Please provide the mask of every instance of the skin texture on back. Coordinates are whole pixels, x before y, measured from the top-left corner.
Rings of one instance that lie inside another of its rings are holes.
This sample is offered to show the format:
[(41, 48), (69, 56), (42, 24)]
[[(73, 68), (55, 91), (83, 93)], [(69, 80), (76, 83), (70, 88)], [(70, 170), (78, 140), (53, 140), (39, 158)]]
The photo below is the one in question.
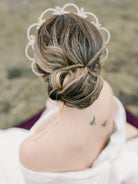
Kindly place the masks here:
[(39, 131), (35, 130), (37, 131), (33, 135), (29, 137), (21, 144), (20, 151), (20, 160), (23, 165), (27, 168), (35, 171), (50, 172), (60, 172), (80, 170), (90, 167), (103, 148), (105, 147), (108, 141), (113, 129), (113, 110), (114, 106), (113, 97), (113, 93), (111, 88), (109, 84), (104, 80), (104, 86), (97, 100), (89, 107), (84, 110), (75, 109), (70, 107), (64, 106), (62, 113), (54, 115), (52, 119), (50, 119), (54, 121), (49, 121), (49, 125), (55, 121), (62, 121), (53, 128), (47, 130), (48, 124), (47, 126), (45, 122), (41, 124), (41, 128), (39, 127)]

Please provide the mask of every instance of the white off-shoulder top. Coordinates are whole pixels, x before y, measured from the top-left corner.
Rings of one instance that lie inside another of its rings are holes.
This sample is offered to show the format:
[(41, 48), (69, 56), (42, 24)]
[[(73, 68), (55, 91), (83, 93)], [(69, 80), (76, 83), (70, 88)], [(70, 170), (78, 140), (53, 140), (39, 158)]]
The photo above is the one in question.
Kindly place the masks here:
[(34, 125), (29, 131), (24, 129), (16, 128), (10, 128), (6, 130), (0, 130), (0, 184), (121, 184), (122, 181), (130, 177), (138, 177), (138, 152), (136, 152), (136, 148), (134, 151), (133, 147), (138, 147), (138, 138), (135, 139), (135, 145), (130, 147), (133, 149), (129, 149), (128, 145), (126, 144), (131, 144), (131, 140), (129, 143), (126, 142), (126, 130), (125, 126), (126, 122), (126, 115), (125, 110), (122, 104), (118, 98), (114, 95), (114, 99), (117, 105), (117, 109), (114, 115), (115, 129), (111, 136), (109, 141), (107, 145), (101, 152), (97, 158), (94, 162), (92, 167), (80, 171), (66, 172), (61, 173), (49, 172), (37, 172), (26, 168), (20, 163), (19, 158), (19, 149), (20, 145), (24, 139), (31, 135), (41, 123), (42, 119), (46, 118), (54, 113), (58, 108), (56, 102), (50, 99), (46, 102), (46, 106), (48, 110), (45, 116), (41, 117)]

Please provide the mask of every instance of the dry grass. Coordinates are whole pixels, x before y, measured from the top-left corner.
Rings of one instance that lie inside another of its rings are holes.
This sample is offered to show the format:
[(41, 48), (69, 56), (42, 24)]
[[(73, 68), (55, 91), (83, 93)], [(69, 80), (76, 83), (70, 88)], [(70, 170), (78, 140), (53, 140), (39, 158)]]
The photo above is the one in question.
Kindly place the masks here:
[(138, 117), (138, 87), (137, 83), (138, 77), (138, 66), (137, 62), (138, 54), (138, 30), (137, 23), (138, 25), (137, 13), (138, 1), (131, 0), (123, 0), (119, 1), (113, 0), (97, 0), (93, 1), (85, 0), (85, 4), (83, 0), (70, 1), (62, 0), (51, 0), (48, 4), (48, 1), (44, 0), (39, 1), (35, 0), (4, 0), (0, 2), (0, 56), (1, 60), (0, 65), (0, 82), (1, 86), (0, 91), (0, 128), (5, 129), (16, 125), (29, 118), (44, 108), (47, 97), (46, 90), (46, 85), (36, 76), (31, 71), (30, 64), (32, 63), (25, 57), (24, 50), (27, 43), (26, 32), (28, 26), (34, 22), (36, 22), (38, 17), (44, 9), (57, 5), (61, 6), (68, 2), (73, 2), (89, 11), (93, 11), (98, 17), (101, 23), (111, 31), (111, 40), (109, 46), (110, 53), (109, 58), (104, 65), (103, 76), (111, 85), (116, 96), (118, 96), (124, 105)]

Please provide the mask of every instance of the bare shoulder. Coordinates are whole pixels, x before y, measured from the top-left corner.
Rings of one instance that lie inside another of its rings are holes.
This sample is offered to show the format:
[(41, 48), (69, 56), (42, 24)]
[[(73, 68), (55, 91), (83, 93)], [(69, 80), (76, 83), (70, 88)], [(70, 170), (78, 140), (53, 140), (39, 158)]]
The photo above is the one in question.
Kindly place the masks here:
[[(19, 154), (19, 159), (21, 163), (25, 168), (35, 171), (42, 171), (42, 172), (46, 171), (50, 171), (52, 170), (55, 159), (56, 158), (58, 153), (55, 147), (51, 145), (55, 144), (55, 141), (53, 137), (52, 136), (53, 140), (50, 140), (48, 135), (47, 137), (47, 141), (46, 139), (44, 144), (44, 139), (39, 139), (39, 136), (41, 136), (41, 133), (38, 134), (35, 134), (29, 137), (23, 141), (24, 142), (20, 145)], [(46, 170), (43, 170), (44, 169)]]
[[(103, 88), (99, 97), (99, 101), (97, 103), (97, 117), (99, 117), (99, 121), (101, 121), (106, 118), (108, 119), (109, 122), (110, 120), (110, 125), (113, 124), (114, 114), (115, 104), (114, 95), (111, 85), (105, 80), (104, 79), (104, 84)], [(101, 107), (99, 110), (99, 106)]]
[(113, 92), (111, 85), (105, 80), (104, 81), (104, 87), (106, 91), (107, 89), (110, 94), (111, 92), (111, 95), (114, 95)]
[(105, 79), (104, 82), (103, 88), (101, 92), (98, 100), (96, 101), (99, 101), (100, 107), (102, 105), (103, 107), (103, 105), (107, 107), (107, 108), (111, 108), (112, 105), (113, 107), (114, 101), (114, 94), (111, 86)]
[[(114, 112), (117, 107), (118, 109), (118, 107), (115, 100), (114, 101), (114, 96), (115, 96), (112, 88), (110, 84), (105, 80), (104, 79), (105, 89), (106, 87), (105, 94), (107, 89), (110, 99), (112, 106)], [(107, 94), (106, 96), (108, 96)]]
[(58, 138), (53, 134), (55, 133), (51, 133), (51, 135), (45, 136), (39, 139), (39, 138), (43, 132), (42, 132), (37, 135), (33, 135), (27, 138), (21, 145), (19, 151), (19, 159), (22, 165), (26, 168), (34, 171), (41, 172), (61, 172), (72, 171), (72, 169), (77, 170), (83, 169), (87, 166), (83, 165), (82, 166), (82, 161), (80, 164), (80, 160), (82, 157), (79, 148), (76, 147), (76, 149), (71, 149), (69, 144), (68, 143), (68, 142), (63, 141), (63, 137), (60, 138), (60, 135)]

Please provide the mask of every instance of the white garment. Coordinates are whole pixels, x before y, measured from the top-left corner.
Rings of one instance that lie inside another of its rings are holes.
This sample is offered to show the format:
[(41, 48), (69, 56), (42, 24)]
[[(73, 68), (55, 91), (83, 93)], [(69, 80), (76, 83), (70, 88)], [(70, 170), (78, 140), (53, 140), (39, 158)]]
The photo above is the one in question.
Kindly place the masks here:
[(114, 100), (117, 102), (118, 108), (114, 115), (114, 118), (116, 129), (110, 137), (110, 140), (108, 144), (100, 154), (95, 161), (92, 168), (88, 168), (81, 171), (65, 172), (61, 173), (49, 172), (40, 172), (32, 171), (28, 169), (23, 167), (19, 161), (19, 147), (23, 140), (32, 134), (35, 130), (41, 123), (43, 119), (45, 119), (57, 110), (56, 101), (48, 100), (46, 104), (48, 111), (45, 116), (40, 118), (34, 125), (30, 130), (27, 130), (13, 127), (6, 130), (0, 130), (0, 184), (119, 184), (125, 179), (132, 177), (138, 177), (138, 138), (133, 139), (126, 143), (126, 131), (125, 126), (126, 120), (126, 116), (124, 108), (122, 104), (117, 97), (114, 96)]

